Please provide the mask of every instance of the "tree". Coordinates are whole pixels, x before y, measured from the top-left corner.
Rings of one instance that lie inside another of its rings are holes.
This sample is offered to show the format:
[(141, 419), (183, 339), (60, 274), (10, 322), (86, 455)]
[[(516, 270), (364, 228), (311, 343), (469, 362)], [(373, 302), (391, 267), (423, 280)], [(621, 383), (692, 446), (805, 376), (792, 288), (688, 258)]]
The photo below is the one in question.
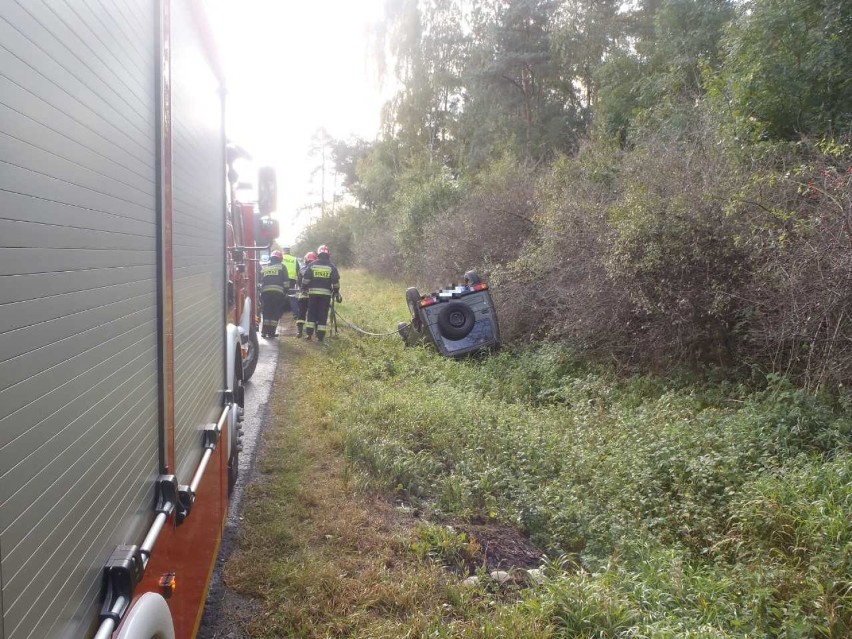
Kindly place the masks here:
[(579, 84), (582, 94), (577, 96), (583, 109), (592, 109), (597, 101), (597, 75), (600, 67), (620, 46), (624, 46), (625, 20), (619, 12), (622, 2), (618, 0), (565, 0), (561, 5), (556, 15), (556, 25), (552, 40), (555, 57), (562, 77), (562, 92), (568, 100), (574, 99), (575, 90), (572, 85)]
[[(573, 88), (563, 82), (553, 55), (551, 39), (554, 18), (559, 4), (554, 0), (508, 0), (489, 7), (491, 11), (480, 11), (477, 15), (479, 36), (473, 66), (469, 71), (469, 104), (473, 113), (468, 123), (479, 135), (474, 134), (474, 142), (494, 145), (497, 149), (506, 144), (498, 136), (507, 136), (509, 145), (517, 145), (518, 156), (526, 159), (542, 160), (555, 150), (567, 150), (574, 143), (571, 123), (578, 116), (568, 108), (575, 103)], [(566, 99), (565, 90), (572, 94)]]
[(465, 13), (459, 0), (391, 0), (387, 5), (387, 28), (391, 51), (395, 56), (397, 77), (404, 85), (388, 106), (384, 115), (386, 135), (396, 138), (406, 148), (406, 153), (415, 155), (424, 149), (433, 161), (455, 164), (456, 124), (462, 103), (461, 73), (465, 66), (468, 44), (462, 25)]
[(309, 157), (314, 158), (318, 163), (311, 172), (312, 181), (319, 172), (320, 175), (320, 205), (322, 218), (326, 213), (326, 176), (329, 171), (333, 172), (331, 161), (331, 151), (330, 146), (332, 142), (332, 138), (325, 129), (322, 127), (315, 131), (311, 139), (311, 145), (309, 149)]
[(600, 85), (599, 117), (607, 132), (618, 136), (622, 142), (626, 142), (628, 129), (640, 115), (651, 121), (675, 122), (685, 114), (689, 114), (706, 93), (705, 80), (721, 67), (720, 42), (726, 29), (735, 15), (733, 2), (729, 0), (646, 0), (624, 19), (626, 37), (617, 51), (603, 64), (598, 73)]
[(739, 20), (725, 41), (727, 54), (718, 93), (725, 98), (736, 120), (763, 138), (792, 139), (802, 135), (837, 135), (852, 130), (852, 4), (847, 0), (753, 0), (741, 6)]

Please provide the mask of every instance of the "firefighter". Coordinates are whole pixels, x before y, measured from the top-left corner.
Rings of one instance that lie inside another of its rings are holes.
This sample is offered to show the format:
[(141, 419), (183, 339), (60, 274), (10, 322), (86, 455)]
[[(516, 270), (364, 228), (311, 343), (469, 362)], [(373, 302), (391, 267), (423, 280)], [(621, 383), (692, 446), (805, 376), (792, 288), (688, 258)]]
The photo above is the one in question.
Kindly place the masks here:
[(289, 296), (286, 302), (285, 309), (289, 308), (293, 315), (293, 319), (297, 319), (298, 308), (296, 296), (291, 296), (289, 292), (296, 288), (299, 271), (299, 264), (297, 258), (290, 254), (290, 247), (283, 247), (282, 252), (282, 263), (286, 269), (288, 281), (287, 286), (288, 291), (284, 292)]
[(305, 268), (302, 278), (301, 290), (308, 294), (308, 309), (305, 330), (308, 341), (316, 330), (318, 341), (323, 342), (327, 328), (327, 319), (332, 296), (336, 301), (341, 302), (342, 298), (339, 291), (339, 274), (337, 268), (330, 260), (330, 249), (325, 245), (321, 245), (317, 251), (317, 259), (309, 266)]
[(311, 250), (304, 257), (304, 266), (299, 272), (297, 278), (297, 285), (299, 289), (298, 298), (298, 314), (296, 322), (297, 328), (297, 339), (302, 337), (307, 315), (309, 297), (307, 292), (302, 291), (302, 284), (305, 270), (317, 259), (317, 254)]
[(278, 322), (287, 302), (286, 290), (289, 286), (288, 273), (282, 262), (283, 253), (277, 250), (270, 254), (270, 263), (262, 269), (261, 293), (263, 320), (261, 335), (268, 338), (276, 337)]
[(284, 247), (281, 252), (282, 258), (282, 263), (286, 270), (290, 289), (295, 287), (298, 275), (299, 267), (297, 258), (290, 254), (291, 249), (288, 247)]

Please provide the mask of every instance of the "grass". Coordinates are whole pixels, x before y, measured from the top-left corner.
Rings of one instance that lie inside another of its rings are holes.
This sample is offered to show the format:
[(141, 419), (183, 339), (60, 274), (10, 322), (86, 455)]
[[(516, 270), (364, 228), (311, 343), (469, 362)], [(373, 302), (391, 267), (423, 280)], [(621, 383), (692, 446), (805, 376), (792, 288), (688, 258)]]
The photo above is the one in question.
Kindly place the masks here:
[[(446, 361), (424, 347), (404, 349), (400, 339), (366, 338), (345, 330), (323, 348), (285, 339), (281, 349), (289, 374), (279, 373), (272, 401), (278, 424), (269, 434), (261, 461), (262, 481), (249, 492), (241, 549), (226, 567), (228, 586), (261, 599), (265, 613), (252, 632), (259, 637), (844, 637), (852, 634), (852, 422), (845, 398), (816, 398), (775, 377), (758, 386), (648, 377), (622, 379), (582, 361), (563, 344), (545, 344), (480, 360)], [(449, 518), (499, 522), (525, 530), (549, 555), (546, 584), (510, 593), (461, 587), (458, 567), (469, 563), (472, 540), (446, 533), (439, 523)], [(344, 317), (373, 332), (386, 332), (407, 316), (401, 287), (352, 271), (344, 273)], [(393, 508), (391, 498), (413, 505), (428, 521), (419, 522)]]

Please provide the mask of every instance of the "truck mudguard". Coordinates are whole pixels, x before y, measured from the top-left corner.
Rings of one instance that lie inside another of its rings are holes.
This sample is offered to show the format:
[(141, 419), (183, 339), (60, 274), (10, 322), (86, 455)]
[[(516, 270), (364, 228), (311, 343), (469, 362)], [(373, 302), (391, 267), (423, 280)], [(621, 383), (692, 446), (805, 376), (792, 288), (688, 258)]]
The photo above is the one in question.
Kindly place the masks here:
[(161, 595), (149, 591), (137, 599), (126, 615), (115, 639), (175, 639), (175, 634), (173, 622), (167, 602)]

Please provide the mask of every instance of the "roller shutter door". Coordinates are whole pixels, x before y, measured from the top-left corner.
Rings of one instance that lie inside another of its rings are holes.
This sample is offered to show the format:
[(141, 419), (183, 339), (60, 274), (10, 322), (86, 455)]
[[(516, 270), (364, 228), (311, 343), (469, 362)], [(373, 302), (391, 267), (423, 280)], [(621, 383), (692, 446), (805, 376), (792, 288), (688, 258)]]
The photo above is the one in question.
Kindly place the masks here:
[(0, 638), (86, 637), (97, 614), (102, 567), (114, 546), (139, 538), (151, 519), (152, 482), (158, 473), (156, 282), (155, 46), (155, 4), (149, 0), (80, 0), (68, 3), (43, 0), (0, 1), (0, 571), (3, 618)]
[(174, 308), (175, 336), (175, 447), (177, 476), (187, 484), (203, 452), (201, 431), (206, 425), (217, 420), (222, 410), (225, 317), (224, 230), (225, 161), (222, 122), (222, 96), (219, 83), (204, 53), (199, 32), (188, 1), (172, 3), (172, 113)]

